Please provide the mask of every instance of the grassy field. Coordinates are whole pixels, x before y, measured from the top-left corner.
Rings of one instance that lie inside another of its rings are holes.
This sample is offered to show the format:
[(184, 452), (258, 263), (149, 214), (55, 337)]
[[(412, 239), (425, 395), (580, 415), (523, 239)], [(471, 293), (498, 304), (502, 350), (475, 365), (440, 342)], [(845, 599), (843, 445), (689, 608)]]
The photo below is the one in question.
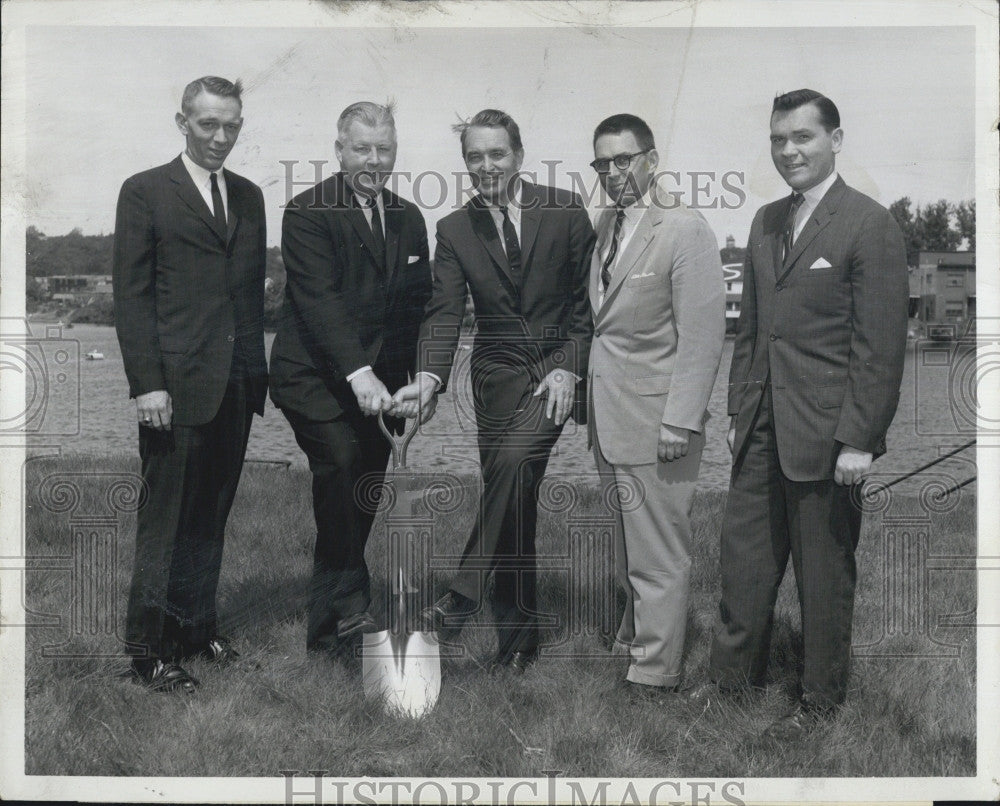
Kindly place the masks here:
[[(392, 718), (361, 697), (360, 666), (305, 655), (303, 607), (314, 533), (307, 472), (248, 465), (230, 520), (219, 598), (221, 627), (244, 655), (240, 664), (224, 670), (188, 665), (203, 684), (195, 696), (154, 695), (118, 676), (126, 667), (115, 635), (83, 628), (71, 636), (72, 575), (67, 560), (52, 560), (27, 575), (26, 600), (33, 625), (26, 632), (26, 773), (34, 775), (275, 776), (282, 770), (325, 770), (333, 776), (541, 777), (546, 769), (570, 777), (966, 776), (975, 773), (975, 632), (975, 578), (970, 570), (936, 571), (907, 578), (927, 581), (908, 599), (896, 598), (885, 570), (887, 522), (881, 514), (867, 516), (859, 553), (855, 645), (870, 645), (855, 661), (848, 703), (837, 718), (794, 746), (778, 749), (758, 739), (759, 732), (787, 707), (801, 659), (801, 638), (791, 571), (781, 592), (767, 693), (757, 701), (700, 708), (679, 701), (656, 706), (634, 701), (620, 685), (624, 661), (610, 657), (609, 606), (616, 618), (622, 601), (608, 601), (606, 574), (593, 573), (573, 597), (583, 608), (582, 620), (562, 620), (546, 636), (554, 648), (524, 678), (490, 677), (481, 668), (494, 651), (493, 629), (473, 621), (462, 636), (462, 654), (445, 662), (441, 698), (435, 710), (419, 721)], [(118, 612), (103, 622), (121, 625), (132, 558), (135, 514), (119, 514), (102, 525), (85, 517), (111, 513), (110, 503), (128, 504), (116, 482), (139, 470), (129, 456), (30, 460), (25, 471), (27, 552), (30, 557), (72, 557), (74, 530), (111, 530), (117, 562), (103, 590)], [(696, 498), (693, 590), (689, 612), (687, 675), (696, 680), (704, 671), (717, 599), (718, 534), (725, 493), (707, 492)], [(888, 515), (917, 518), (899, 528), (928, 532), (930, 554), (962, 558), (975, 555), (975, 498), (966, 494), (952, 511), (929, 514), (916, 498), (894, 499)], [(543, 513), (539, 526), (541, 555), (566, 554), (568, 520), (584, 531), (605, 514), (597, 489), (582, 489), (573, 506)], [(455, 511), (435, 522), (437, 549), (459, 553), (475, 514), (477, 478), (466, 478), (466, 495)], [(543, 611), (569, 613), (566, 578), (543, 555), (539, 588)], [(379, 603), (384, 599), (385, 524), (380, 517), (368, 549)], [(607, 568), (601, 542), (584, 538), (578, 560), (591, 569)], [(910, 629), (895, 629), (885, 621), (895, 601), (909, 601)]]

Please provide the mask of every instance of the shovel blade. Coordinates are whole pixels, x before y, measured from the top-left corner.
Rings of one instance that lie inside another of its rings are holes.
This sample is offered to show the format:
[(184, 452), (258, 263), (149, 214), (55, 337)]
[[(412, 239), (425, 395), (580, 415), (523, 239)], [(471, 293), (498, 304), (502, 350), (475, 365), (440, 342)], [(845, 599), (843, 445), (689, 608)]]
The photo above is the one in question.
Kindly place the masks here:
[(387, 631), (364, 635), (362, 663), (363, 685), (366, 698), (381, 701), (387, 713), (418, 718), (429, 712), (435, 705), (440, 692), (441, 676), (439, 644), (434, 636), (419, 632), (397, 635)]

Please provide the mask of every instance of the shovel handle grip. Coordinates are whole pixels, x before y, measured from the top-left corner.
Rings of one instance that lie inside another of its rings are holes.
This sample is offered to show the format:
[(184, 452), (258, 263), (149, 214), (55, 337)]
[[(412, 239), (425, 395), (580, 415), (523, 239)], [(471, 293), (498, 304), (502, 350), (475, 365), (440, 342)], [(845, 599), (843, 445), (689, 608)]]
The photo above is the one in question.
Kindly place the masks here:
[(380, 429), (390, 444), (392, 452), (393, 469), (406, 468), (406, 452), (409, 444), (418, 429), (418, 426), (415, 420), (413, 427), (407, 432), (405, 432), (401, 440), (397, 440), (394, 435), (390, 432), (385, 423), (384, 413), (380, 411), (378, 417), (378, 422)]

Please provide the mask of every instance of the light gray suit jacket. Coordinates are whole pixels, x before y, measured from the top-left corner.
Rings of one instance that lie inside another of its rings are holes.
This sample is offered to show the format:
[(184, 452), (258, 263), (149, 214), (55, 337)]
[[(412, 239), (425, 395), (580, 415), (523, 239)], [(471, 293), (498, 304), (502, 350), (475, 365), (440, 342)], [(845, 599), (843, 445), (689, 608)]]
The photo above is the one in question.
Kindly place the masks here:
[(588, 373), (591, 442), (596, 431), (602, 452), (611, 464), (635, 465), (656, 463), (660, 423), (700, 432), (707, 417), (707, 407), (720, 362), (725, 332), (725, 289), (718, 244), (702, 214), (680, 205), (668, 210), (654, 203), (645, 211), (614, 270), (611, 285), (599, 305), (600, 264), (613, 228), (614, 210), (606, 210), (598, 219), (599, 242), (592, 259), (589, 291), (595, 326)]

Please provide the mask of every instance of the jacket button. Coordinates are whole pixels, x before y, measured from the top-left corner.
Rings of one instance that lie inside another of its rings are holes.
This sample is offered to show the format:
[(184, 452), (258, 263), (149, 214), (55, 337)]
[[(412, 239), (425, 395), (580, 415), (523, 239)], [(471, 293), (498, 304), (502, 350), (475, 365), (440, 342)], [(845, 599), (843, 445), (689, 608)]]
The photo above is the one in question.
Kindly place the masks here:
[(227, 337), (227, 341), (232, 342), (234, 342), (234, 336), (232, 335), (228, 335)]
[(595, 331), (594, 333), (594, 337), (597, 338), (601, 336), (601, 332), (599, 331)]
[(769, 339), (770, 337), (770, 341), (776, 341), (778, 338), (778, 336), (774, 334), (770, 334)]
[(782, 291), (785, 287), (784, 283), (779, 283), (775, 286), (777, 291)]

